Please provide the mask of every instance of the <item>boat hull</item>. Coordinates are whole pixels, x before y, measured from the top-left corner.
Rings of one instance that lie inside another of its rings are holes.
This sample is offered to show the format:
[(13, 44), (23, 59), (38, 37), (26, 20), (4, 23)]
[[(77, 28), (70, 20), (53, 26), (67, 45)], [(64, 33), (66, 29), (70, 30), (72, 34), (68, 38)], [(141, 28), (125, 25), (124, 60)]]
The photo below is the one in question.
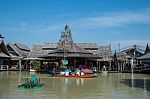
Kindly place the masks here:
[(108, 72), (109, 71), (101, 71), (102, 74), (106, 75)]
[(94, 78), (98, 76), (91, 76), (83, 75), (81, 76), (50, 76), (53, 78)]
[(32, 85), (22, 84), (17, 86), (19, 87), (17, 88), (22, 89), (39, 89), (43, 88), (44, 84), (38, 84)]
[(31, 69), (28, 71), (32, 72), (36, 72), (36, 70), (35, 69)]

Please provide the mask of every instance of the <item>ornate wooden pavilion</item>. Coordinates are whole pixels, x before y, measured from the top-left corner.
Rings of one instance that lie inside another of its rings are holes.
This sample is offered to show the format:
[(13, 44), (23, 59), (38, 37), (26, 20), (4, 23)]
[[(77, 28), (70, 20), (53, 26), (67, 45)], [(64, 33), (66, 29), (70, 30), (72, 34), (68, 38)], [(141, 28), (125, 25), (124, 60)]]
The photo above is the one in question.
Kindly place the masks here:
[(44, 65), (43, 63), (54, 62), (56, 63), (57, 61), (57, 65), (60, 65), (62, 60), (63, 59), (68, 60), (68, 64), (67, 66), (74, 68), (74, 67), (78, 67), (78, 65), (87, 65), (85, 66), (90, 67), (94, 66), (98, 68), (100, 71), (102, 64), (106, 64), (109, 68), (108, 62), (110, 62), (112, 61), (111, 52), (111, 47), (110, 45), (106, 46), (100, 46), (95, 43), (74, 43), (72, 38), (72, 34), (71, 29), (70, 31), (68, 24), (67, 26), (66, 24), (65, 29), (62, 33), (61, 31), (61, 37), (58, 43), (47, 43), (43, 45), (33, 45), (33, 46), (30, 53), (29, 54), (28, 58), (25, 59), (29, 60), (33, 60), (31, 59), (39, 60), (41, 61), (43, 65)]

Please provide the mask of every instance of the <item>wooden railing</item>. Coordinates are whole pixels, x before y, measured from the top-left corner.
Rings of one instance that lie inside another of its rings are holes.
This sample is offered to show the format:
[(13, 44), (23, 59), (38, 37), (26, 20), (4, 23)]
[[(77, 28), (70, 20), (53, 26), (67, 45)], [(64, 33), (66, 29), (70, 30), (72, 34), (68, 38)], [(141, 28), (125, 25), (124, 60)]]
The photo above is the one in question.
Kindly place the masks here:
[(132, 69), (135, 71), (140, 71), (138, 72), (143, 71), (149, 71), (150, 69), (150, 65), (146, 65), (148, 66), (135, 67)]
[(8, 67), (10, 66), (6, 65), (1, 65), (0, 68), (0, 70), (8, 70)]

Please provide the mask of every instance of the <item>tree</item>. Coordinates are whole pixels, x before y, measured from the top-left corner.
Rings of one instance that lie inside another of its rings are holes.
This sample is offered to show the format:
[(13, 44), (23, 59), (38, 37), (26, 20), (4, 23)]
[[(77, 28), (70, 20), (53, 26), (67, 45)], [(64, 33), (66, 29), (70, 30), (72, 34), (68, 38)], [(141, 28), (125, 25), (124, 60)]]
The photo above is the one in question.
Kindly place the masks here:
[(41, 65), (40, 61), (34, 60), (32, 60), (31, 63), (33, 69), (38, 70), (39, 70)]

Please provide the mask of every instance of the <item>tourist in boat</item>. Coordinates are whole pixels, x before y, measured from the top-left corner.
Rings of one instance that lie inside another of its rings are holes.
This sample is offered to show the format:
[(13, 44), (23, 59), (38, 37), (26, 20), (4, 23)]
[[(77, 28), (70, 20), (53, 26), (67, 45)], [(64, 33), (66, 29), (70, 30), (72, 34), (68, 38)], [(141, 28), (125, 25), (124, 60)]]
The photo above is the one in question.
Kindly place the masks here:
[(75, 74), (79, 76), (80, 76), (81, 70), (79, 70), (78, 67), (75, 71)]
[(65, 76), (69, 76), (69, 71), (67, 70), (65, 70)]
[(66, 69), (65, 72), (65, 76), (69, 76), (73, 74), (72, 73), (71, 69)]
[(53, 70), (49, 72), (50, 76), (55, 76), (56, 74), (56, 69), (54, 67)]
[(85, 75), (83, 71), (81, 72), (81, 76)]

